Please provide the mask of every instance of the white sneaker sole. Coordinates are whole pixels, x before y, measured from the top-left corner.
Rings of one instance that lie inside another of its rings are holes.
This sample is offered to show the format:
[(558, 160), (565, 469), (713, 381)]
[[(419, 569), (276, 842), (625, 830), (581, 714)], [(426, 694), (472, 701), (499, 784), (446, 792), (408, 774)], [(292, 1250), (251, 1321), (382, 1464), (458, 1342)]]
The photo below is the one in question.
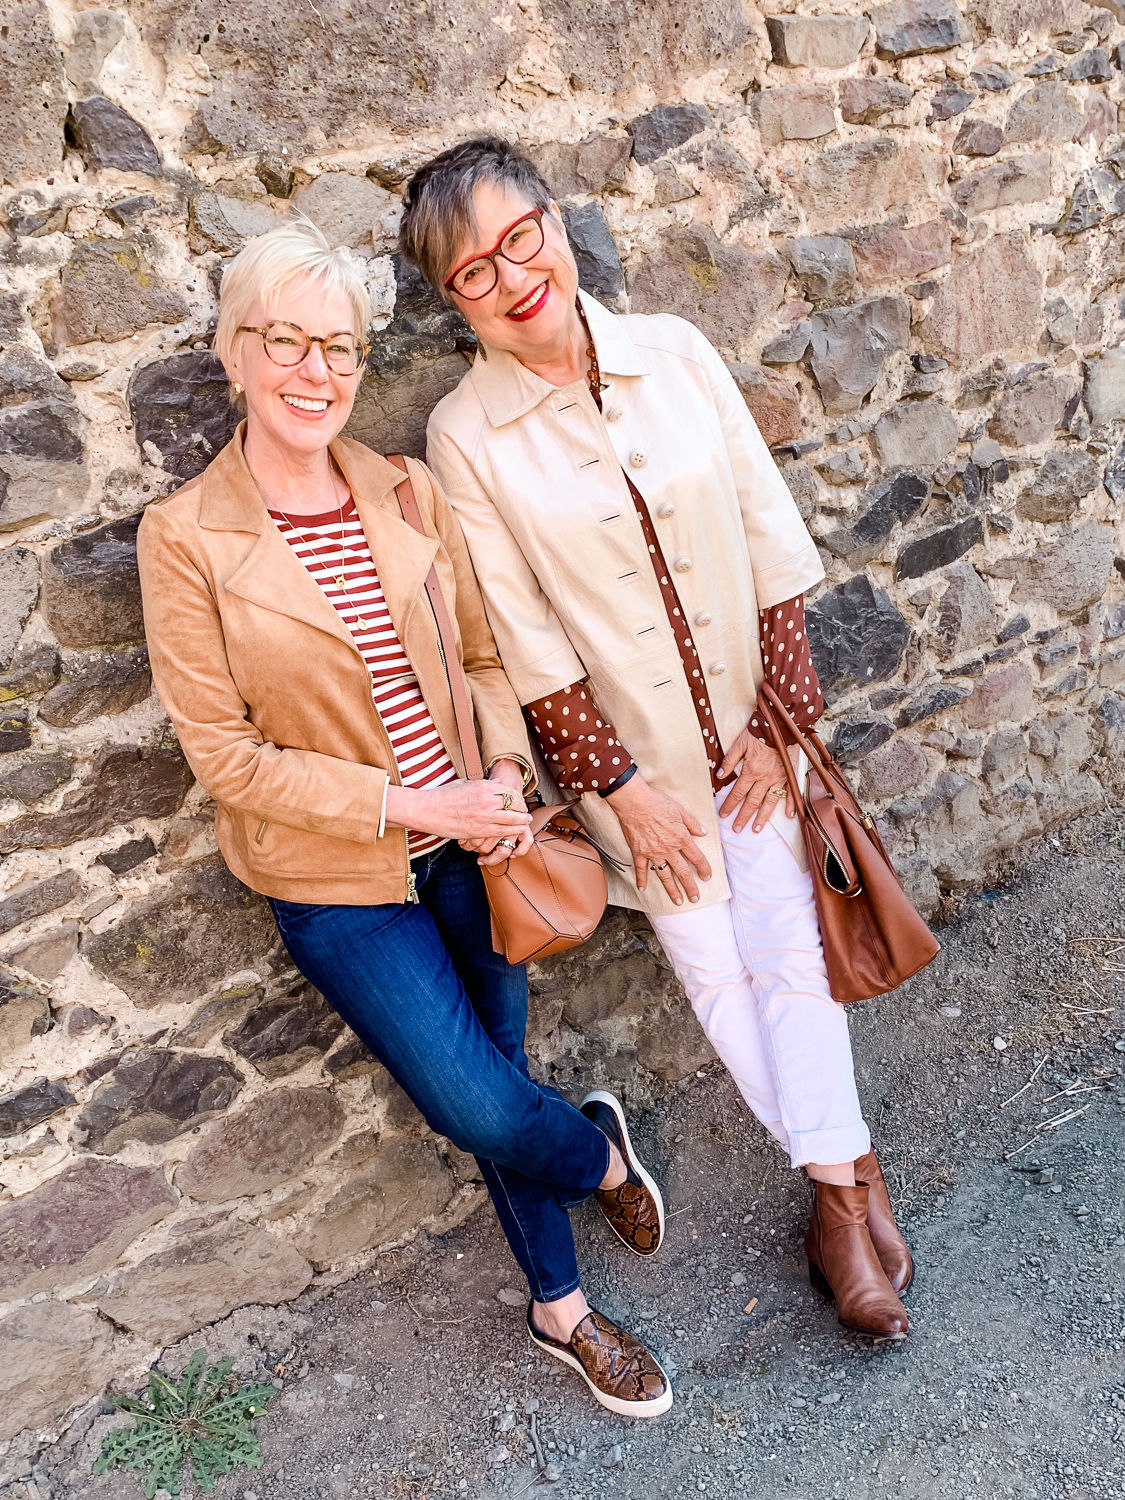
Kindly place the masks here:
[(559, 1360), (577, 1373), (586, 1384), (597, 1401), (604, 1407), (616, 1415), (628, 1418), (643, 1419), (660, 1416), (668, 1411), (673, 1404), (674, 1394), (667, 1374), (651, 1354), (664, 1380), (666, 1389), (663, 1395), (651, 1401), (637, 1402), (627, 1401), (604, 1392), (592, 1381), (577, 1357), (568, 1350), (561, 1349), (538, 1338), (529, 1326), (528, 1330), (531, 1341), (537, 1348)]
[(655, 1249), (647, 1253), (637, 1251), (622, 1235), (617, 1236), (633, 1253), (646, 1260), (657, 1254), (662, 1245), (665, 1231), (665, 1212), (662, 1196), (656, 1183), (640, 1161), (633, 1149), (623, 1108), (616, 1096), (609, 1091), (600, 1089), (589, 1092), (583, 1100), (580, 1108), (591, 1102), (598, 1102), (606, 1105), (613, 1111), (624, 1147), (626, 1165), (634, 1171), (654, 1200), (658, 1216), (658, 1240)]

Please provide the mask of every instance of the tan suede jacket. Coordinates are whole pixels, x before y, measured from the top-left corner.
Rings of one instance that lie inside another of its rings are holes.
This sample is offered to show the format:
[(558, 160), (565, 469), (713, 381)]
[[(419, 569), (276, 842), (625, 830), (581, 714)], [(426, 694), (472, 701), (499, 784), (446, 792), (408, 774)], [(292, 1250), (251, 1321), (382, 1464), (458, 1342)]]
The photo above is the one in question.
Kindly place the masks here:
[[(154, 681), (194, 774), (217, 803), (216, 837), (232, 872), (259, 893), (297, 902), (370, 905), (409, 900), (411, 886), (405, 829), (382, 823), (386, 784), (401, 782), (387, 733), (372, 702), (370, 675), (341, 618), (271, 521), (243, 458), (244, 425), (204, 472), (171, 496), (148, 507), (137, 538), (145, 620)], [(329, 450), (351, 487), (390, 612), (444, 745), (461, 774), (465, 772), (436, 624), (422, 585), (433, 562), (458, 632), (484, 763), (509, 754), (530, 763), (531, 753), (519, 704), (501, 667), (460, 529), (443, 494), (424, 465), (410, 460), (409, 469), (428, 534), (421, 536), (402, 517), (394, 491), (402, 473), (382, 457), (355, 441), (338, 439)]]

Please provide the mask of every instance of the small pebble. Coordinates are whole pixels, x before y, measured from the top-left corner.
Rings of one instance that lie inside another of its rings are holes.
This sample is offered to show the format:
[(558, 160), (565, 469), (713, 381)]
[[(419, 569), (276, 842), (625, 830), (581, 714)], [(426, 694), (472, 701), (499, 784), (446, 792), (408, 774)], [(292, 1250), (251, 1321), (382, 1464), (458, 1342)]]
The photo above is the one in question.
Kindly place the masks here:
[(731, 1285), (738, 1287), (745, 1285), (747, 1279), (744, 1273), (737, 1271), (731, 1277)]
[(1009, 1043), (1003, 1036), (995, 1036), (993, 1039), (993, 1046), (996, 1051), (1001, 1052), (1007, 1050)]
[(338, 1372), (333, 1375), (334, 1382), (344, 1389), (349, 1390), (353, 1388), (355, 1383), (355, 1376), (348, 1373)]
[(522, 1307), (526, 1301), (526, 1294), (514, 1288), (501, 1288), (497, 1293), (497, 1300), (504, 1305), (511, 1307)]
[(539, 1402), (537, 1398), (531, 1397), (525, 1403), (524, 1410), (525, 1414), (530, 1415), (539, 1411)]
[(962, 1009), (959, 1005), (942, 1005), (938, 1010), (942, 1016), (948, 1019), (958, 1019), (962, 1014)]
[(1052, 1183), (1054, 1179), (1054, 1173), (1053, 1169), (1046, 1168), (1034, 1173), (1031, 1178), (1032, 1182), (1038, 1185), (1046, 1185)]
[(602, 1466), (606, 1468), (613, 1468), (623, 1465), (624, 1461), (624, 1452), (621, 1444), (615, 1444), (607, 1450), (602, 1459)]
[(489, 1452), (487, 1460), (490, 1466), (498, 1466), (509, 1460), (510, 1456), (510, 1450), (504, 1445), (496, 1445)]
[(511, 1431), (516, 1426), (516, 1418), (514, 1412), (506, 1411), (501, 1413), (496, 1422), (496, 1429), (498, 1434), (504, 1434)]

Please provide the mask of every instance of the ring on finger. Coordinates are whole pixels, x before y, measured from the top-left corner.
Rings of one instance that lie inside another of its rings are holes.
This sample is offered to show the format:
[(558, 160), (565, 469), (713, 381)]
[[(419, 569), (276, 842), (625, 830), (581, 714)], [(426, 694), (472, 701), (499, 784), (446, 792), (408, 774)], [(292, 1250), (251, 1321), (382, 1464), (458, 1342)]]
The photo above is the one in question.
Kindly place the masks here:
[(507, 811), (511, 809), (514, 801), (512, 792), (505, 788), (502, 792), (502, 810)]
[(514, 850), (518, 847), (518, 842), (512, 839), (502, 838), (497, 841), (497, 845), (505, 847)]
[(787, 787), (783, 784), (778, 784), (768, 788), (768, 793), (774, 797), (779, 799), (784, 798), (787, 794)]
[(651, 866), (652, 869), (659, 872), (668, 868), (668, 861), (664, 861), (659, 863), (652, 863)]

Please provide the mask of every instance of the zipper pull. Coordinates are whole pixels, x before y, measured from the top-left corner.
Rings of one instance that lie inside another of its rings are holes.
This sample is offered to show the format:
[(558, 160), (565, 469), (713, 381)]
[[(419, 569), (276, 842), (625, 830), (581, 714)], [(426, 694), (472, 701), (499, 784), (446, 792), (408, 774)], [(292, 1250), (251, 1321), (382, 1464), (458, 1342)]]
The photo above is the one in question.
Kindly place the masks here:
[(408, 873), (406, 904), (412, 904), (416, 905), (420, 904), (417, 889), (417, 875), (413, 872)]

